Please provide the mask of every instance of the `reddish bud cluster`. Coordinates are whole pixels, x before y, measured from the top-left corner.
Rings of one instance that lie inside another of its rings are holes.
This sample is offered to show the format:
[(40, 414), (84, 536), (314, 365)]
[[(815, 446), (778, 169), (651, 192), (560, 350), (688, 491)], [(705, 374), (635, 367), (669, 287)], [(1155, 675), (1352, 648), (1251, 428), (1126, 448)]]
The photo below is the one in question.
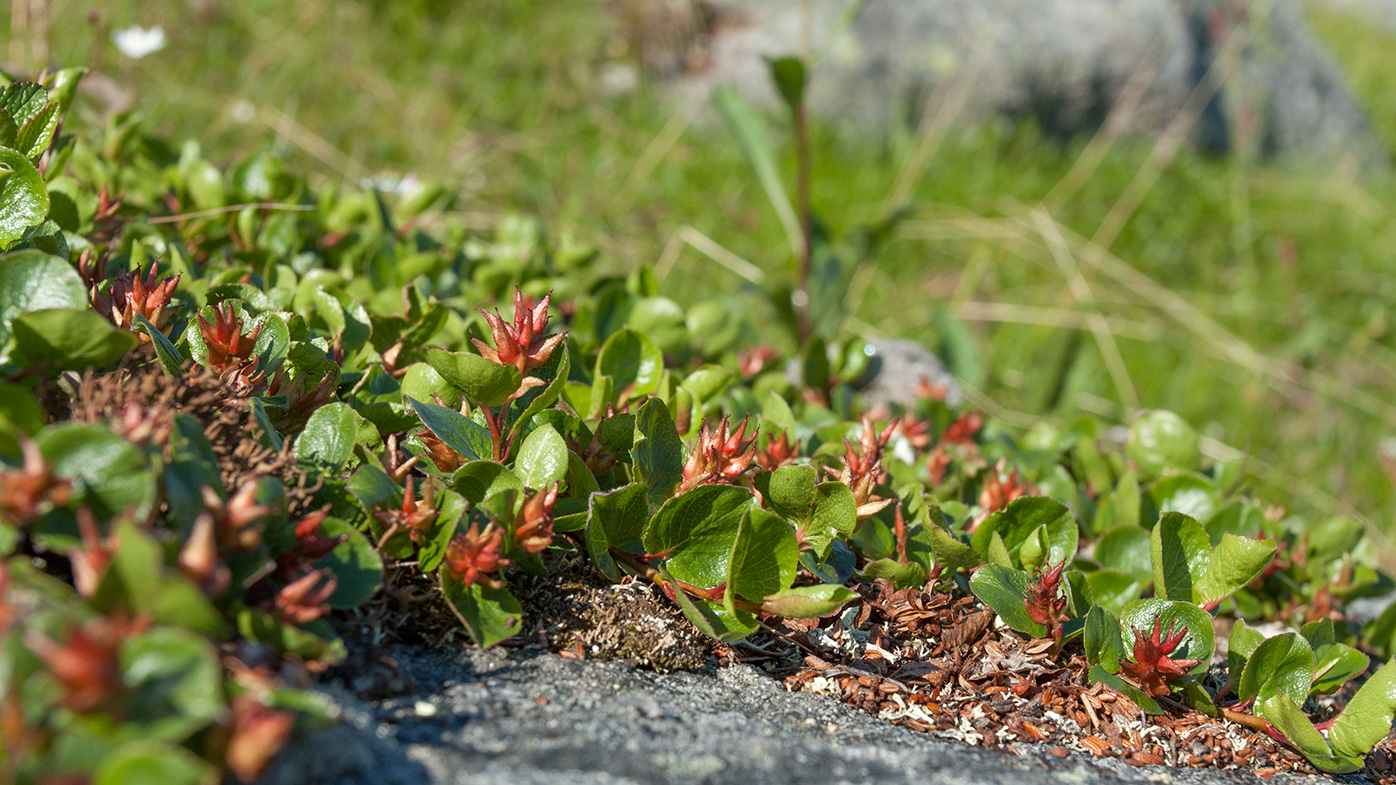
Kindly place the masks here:
[(512, 324), (506, 324), (497, 311), (493, 313), (480, 309), (490, 326), (496, 346), (492, 348), (476, 338), (471, 340), (482, 356), (496, 364), (516, 367), (522, 374), (547, 362), (555, 348), (565, 339), (565, 333), (544, 337), (548, 321), (549, 294), (531, 310), (527, 306), (522, 292), (516, 288), (515, 311)]
[(320, 510), (303, 517), (293, 530), (297, 542), (275, 557), (279, 573), (286, 576), (294, 575), (314, 564), (331, 553), (335, 548), (348, 539), (349, 535), (327, 536), (323, 534), (322, 525), (328, 514), (327, 510)]
[(273, 420), (276, 426), (285, 432), (296, 433), (303, 429), (311, 414), (334, 399), (338, 386), (338, 372), (328, 372), (311, 386), (309, 374), (302, 373), (289, 378), (282, 369), (274, 375), (267, 389), (266, 395), (284, 396), (285, 403), (277, 409)]
[(16, 525), (24, 523), (50, 508), (66, 504), (72, 496), (72, 486), (70, 482), (54, 475), (35, 443), (27, 438), (21, 438), (19, 442), (23, 459), (20, 467), (0, 471), (0, 521)]
[(288, 584), (280, 590), (273, 601), (272, 609), (277, 616), (288, 623), (299, 625), (308, 623), (322, 617), (329, 609), (327, 602), (337, 586), (337, 579), (329, 568), (310, 571)]
[(857, 515), (860, 520), (870, 517), (893, 503), (894, 499), (884, 499), (874, 496), (874, 490), (883, 473), (882, 461), (886, 446), (895, 428), (895, 423), (890, 424), (880, 432), (876, 430), (870, 417), (864, 416), (863, 421), (863, 431), (859, 449), (856, 453), (852, 443), (845, 439), (844, 468), (839, 472), (830, 471), (831, 476), (848, 486), (853, 492), (855, 501), (858, 506)]
[(250, 782), (256, 779), (285, 744), (295, 724), (295, 713), (269, 707), (250, 692), (241, 692), (232, 701), (232, 727), (224, 755), (229, 770), (243, 782)]
[(683, 479), (676, 492), (682, 493), (700, 485), (732, 483), (749, 469), (755, 457), (755, 434), (747, 438), (746, 433), (750, 418), (744, 418), (737, 428), (729, 433), (729, 417), (724, 417), (716, 427), (710, 427), (705, 423), (700, 429), (694, 448), (690, 453), (683, 469)]
[(486, 588), (500, 588), (504, 582), (492, 574), (510, 563), (501, 554), (504, 532), (490, 524), (482, 531), (476, 521), (464, 534), (457, 535), (447, 546), (444, 558), (447, 567), (453, 578), (462, 582), (466, 588), (478, 584)]
[(941, 443), (968, 445), (973, 444), (974, 438), (982, 428), (984, 418), (977, 412), (967, 412), (959, 417), (946, 428), (941, 437)]
[(255, 371), (256, 362), (252, 355), (262, 328), (260, 324), (244, 335), (242, 319), (231, 303), (226, 302), (214, 307), (214, 322), (210, 323), (201, 316), (196, 318), (200, 333), (207, 350), (207, 367), (231, 386), (235, 394), (242, 395), (250, 394), (265, 382), (265, 372)]
[(99, 533), (95, 519), (90, 510), (84, 507), (76, 515), (83, 547), (69, 549), (69, 556), (75, 587), (82, 597), (91, 597), (96, 594), (102, 576), (115, 555), (120, 541), (114, 533), (105, 538)]
[(1013, 500), (1034, 493), (1031, 485), (1022, 480), (1016, 468), (1005, 477), (1003, 473), (1007, 467), (1006, 459), (1000, 458), (995, 467), (985, 477), (978, 502), (987, 514), (1001, 509)]
[(413, 476), (408, 474), (402, 503), (399, 509), (376, 510), (373, 514), (389, 531), (406, 529), (413, 543), (419, 543), (436, 521), (439, 511), (434, 506), (434, 485), (428, 481), (420, 501), (416, 496)]
[(920, 419), (912, 413), (908, 412), (893, 422), (895, 432), (905, 437), (911, 446), (918, 450), (926, 448), (931, 443), (930, 423)]
[(247, 552), (255, 549), (262, 542), (262, 528), (258, 522), (273, 511), (270, 506), (256, 503), (256, 481), (247, 481), (225, 502), (213, 488), (205, 487), (202, 492), (206, 510), (203, 514), (211, 517), (216, 540), (220, 546), (236, 552)]
[[(133, 330), (135, 315), (139, 314), (160, 330), (164, 329), (169, 320), (169, 315), (166, 311), (181, 276), (159, 278), (157, 262), (151, 264), (148, 274), (142, 279), (139, 269), (119, 274), (112, 279), (108, 292), (94, 291), (92, 297), (93, 309), (117, 326), (126, 330)], [(138, 335), (142, 342), (147, 343), (152, 339), (143, 332)]]
[(466, 462), (465, 457), (453, 449), (429, 430), (423, 430), (418, 436), (419, 441), (426, 449), (429, 457), (443, 474), (452, 474)]
[(121, 690), (119, 651), (124, 640), (144, 629), (145, 621), (129, 621), (123, 618), (99, 616), (71, 628), (66, 641), (59, 643), (32, 629), (25, 636), (25, 642), (29, 649), (44, 662), (49, 673), (62, 689), (61, 704), (74, 712), (85, 713), (100, 709), (114, 699)]
[(790, 464), (799, 453), (800, 447), (799, 441), (791, 441), (784, 432), (778, 436), (769, 438), (765, 450), (758, 449), (756, 455), (756, 461), (764, 469), (772, 471)]
[(1042, 569), (1035, 580), (1029, 583), (1027, 596), (1023, 602), (1030, 618), (1035, 622), (1047, 626), (1054, 640), (1061, 637), (1061, 621), (1066, 605), (1066, 598), (1061, 590), (1061, 576), (1068, 561), (1064, 560), (1055, 566)]
[(771, 363), (779, 357), (779, 352), (773, 347), (764, 344), (759, 346), (740, 349), (737, 356), (738, 369), (742, 376), (747, 378), (754, 377), (762, 371)]
[(514, 541), (520, 549), (533, 554), (540, 553), (550, 545), (553, 539), (554, 507), (557, 499), (559, 484), (555, 482), (551, 487), (537, 492), (526, 500), (515, 518), (514, 533)]
[(1121, 667), (1125, 674), (1140, 684), (1146, 693), (1155, 697), (1167, 695), (1170, 691), (1169, 683), (1185, 677), (1188, 670), (1202, 662), (1196, 659), (1172, 659), (1170, 656), (1189, 631), (1183, 626), (1175, 632), (1172, 623), (1166, 633), (1162, 631), (1162, 619), (1156, 619), (1151, 635), (1145, 636), (1142, 631), (1136, 630), (1133, 651), (1134, 662), (1122, 662)]

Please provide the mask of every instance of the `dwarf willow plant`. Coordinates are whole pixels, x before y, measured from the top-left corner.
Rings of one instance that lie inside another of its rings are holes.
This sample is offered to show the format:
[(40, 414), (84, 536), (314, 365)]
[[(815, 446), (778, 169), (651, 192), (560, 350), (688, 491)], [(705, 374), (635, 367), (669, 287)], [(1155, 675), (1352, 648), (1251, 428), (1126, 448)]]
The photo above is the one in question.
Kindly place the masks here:
[[(10, 781), (195, 782), (258, 777), (294, 730), (320, 721), (315, 702), (297, 690), (346, 654), (332, 619), (348, 611), (378, 630), (409, 614), (430, 620), (444, 606), (477, 645), (497, 644), (523, 632), (525, 611), (511, 587), (523, 573), (547, 580), (564, 556), (584, 556), (600, 578), (654, 581), (698, 629), (718, 640), (740, 640), (774, 617), (828, 616), (859, 596), (848, 584), (883, 579), (900, 588), (974, 592), (1016, 630), (1085, 649), (1093, 674), (1155, 712), (1174, 699), (1281, 733), (1321, 767), (1348, 769), (1391, 723), (1390, 665), (1368, 681), (1325, 738), (1299, 711), (1310, 692), (1330, 692), (1368, 667), (1357, 647), (1389, 648), (1396, 622), (1383, 615), (1359, 642), (1337, 610), (1345, 599), (1388, 591), (1392, 581), (1370, 567), (1351, 521), (1307, 523), (1268, 511), (1242, 494), (1238, 464), (1202, 465), (1193, 432), (1167, 412), (1141, 416), (1124, 451), (1109, 447), (1093, 421), (1021, 434), (944, 404), (944, 392), (926, 383), (909, 411), (866, 411), (856, 385), (868, 357), (857, 341), (769, 345), (741, 300), (707, 301), (686, 310), (661, 294), (650, 271), (600, 276), (591, 249), (518, 216), (477, 237), (442, 218), (446, 189), (434, 184), (397, 198), (336, 185), (315, 189), (266, 153), (218, 170), (191, 143), (176, 149), (145, 135), (136, 117), (117, 117), (96, 144), (57, 134), (80, 71), (4, 86), (0, 118), (0, 544), (0, 712), (5, 719), (0, 770)], [(1263, 640), (1238, 622), (1228, 683), (1209, 690), (1199, 676), (1213, 649), (1211, 615), (1309, 622), (1299, 633)], [(437, 234), (415, 226), (434, 214)]]

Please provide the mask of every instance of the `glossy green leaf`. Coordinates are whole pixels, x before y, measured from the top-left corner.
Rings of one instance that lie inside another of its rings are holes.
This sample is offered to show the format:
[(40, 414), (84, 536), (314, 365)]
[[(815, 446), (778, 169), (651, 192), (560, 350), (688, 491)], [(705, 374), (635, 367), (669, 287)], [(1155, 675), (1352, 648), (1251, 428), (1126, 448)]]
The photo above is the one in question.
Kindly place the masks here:
[(542, 489), (562, 480), (566, 476), (569, 453), (564, 439), (552, 425), (544, 424), (534, 430), (525, 438), (520, 446), (515, 464), (516, 471), (528, 488)]
[(211, 765), (178, 744), (154, 739), (143, 739), (120, 745), (102, 759), (91, 777), (93, 785), (198, 785), (216, 781), (216, 771)]
[(790, 618), (811, 618), (827, 616), (836, 612), (846, 604), (858, 598), (857, 593), (843, 586), (828, 584), (819, 584), (788, 589), (768, 596), (763, 600), (762, 607), (765, 612)]
[(671, 417), (663, 402), (656, 399), (644, 403), (635, 419), (635, 442), (631, 451), (634, 477), (646, 485), (650, 502), (657, 505), (670, 497), (681, 481), (685, 455), (684, 447)]
[(1087, 660), (1091, 666), (1101, 668), (1110, 674), (1119, 671), (1119, 663), (1125, 656), (1125, 647), (1121, 632), (1120, 622), (1111, 612), (1098, 605), (1091, 608), (1086, 616), (1083, 637), (1083, 643)]
[(450, 384), (464, 393), (470, 400), (479, 405), (492, 407), (502, 404), (519, 389), (523, 377), (515, 366), (498, 365), (478, 355), (462, 352), (449, 352), (436, 348), (428, 348), (425, 355), (427, 362)]
[(452, 486), (473, 504), (478, 505), (488, 498), (502, 491), (511, 489), (520, 492), (524, 490), (524, 481), (509, 468), (495, 461), (470, 461), (462, 466), (452, 476)]
[(1037, 637), (1047, 637), (1048, 631), (1045, 626), (1032, 620), (1028, 614), (1025, 603), (1028, 593), (1029, 575), (1025, 572), (990, 563), (983, 566), (971, 578), (970, 587), (974, 594), (986, 605), (993, 609), (1006, 624), (1015, 630)]
[(1146, 585), (1153, 581), (1152, 562), (1150, 556), (1150, 532), (1146, 529), (1133, 526), (1117, 526), (1100, 537), (1096, 544), (1094, 559), (1104, 568), (1119, 571)]
[(50, 198), (42, 176), (30, 161), (20, 152), (4, 147), (0, 147), (0, 187), (0, 249), (23, 237), (27, 229), (42, 222), (49, 212)]
[[(1291, 698), (1286, 693), (1279, 693), (1257, 703), (1256, 714), (1270, 721), (1290, 742), (1300, 752), (1316, 767), (1323, 771), (1333, 774), (1351, 773), (1361, 769), (1362, 763), (1360, 757), (1336, 754), (1328, 742)], [(1389, 728), (1390, 719), (1388, 715), (1387, 728), (1382, 731), (1383, 737)]]
[(620, 400), (629, 400), (651, 393), (656, 389), (663, 371), (663, 357), (660, 351), (644, 334), (628, 328), (624, 328), (611, 335), (602, 348), (596, 363), (595, 376), (607, 376), (613, 380), (614, 388)]
[(1205, 672), (1215, 646), (1215, 637), (1210, 614), (1190, 602), (1166, 600), (1159, 598), (1147, 598), (1135, 602), (1126, 607), (1120, 617), (1125, 648), (1131, 652), (1137, 635), (1150, 636), (1158, 622), (1161, 633), (1187, 631), (1171, 658), (1197, 659), (1201, 661), (1192, 671), (1196, 673)]
[(896, 589), (918, 588), (926, 584), (927, 576), (925, 568), (916, 562), (899, 562), (891, 557), (867, 562), (860, 573), (865, 580), (888, 579)]
[(711, 485), (697, 487), (666, 502), (655, 515), (642, 536), (646, 553), (665, 556), (666, 569), (677, 579), (702, 588), (715, 587), (727, 579), (730, 555), (742, 518), (755, 504), (755, 500), (748, 490), (732, 486)]
[(491, 433), (482, 425), (450, 408), (407, 398), (409, 403), (422, 421), (423, 425), (450, 448), (468, 460), (472, 461), (491, 458), (493, 451)]
[(726, 603), (730, 611), (732, 596), (759, 603), (766, 596), (788, 588), (794, 579), (798, 562), (799, 547), (790, 525), (782, 517), (757, 507), (753, 507), (741, 518), (728, 562), (727, 593)]
[(1239, 679), (1247, 661), (1258, 646), (1265, 641), (1264, 635), (1248, 626), (1244, 619), (1237, 619), (1232, 628), (1228, 642), (1228, 666), (1230, 675), (1234, 678)]
[(1018, 565), (1022, 546), (1039, 527), (1045, 527), (1050, 545), (1049, 562), (1054, 565), (1070, 559), (1076, 551), (1079, 534), (1076, 523), (1069, 509), (1059, 501), (1046, 497), (1023, 497), (1010, 502), (1005, 508), (989, 516), (974, 532), (971, 543), (972, 547), (981, 554), (987, 554), (994, 534), (998, 534), (1002, 539), (1012, 564)]
[(298, 460), (335, 469), (341, 468), (349, 461), (358, 437), (360, 419), (350, 406), (339, 401), (321, 407), (312, 414), (296, 441), (295, 455)]
[(514, 636), (522, 630), (522, 609), (518, 601), (506, 588), (490, 589), (477, 584), (467, 587), (450, 575), (449, 570), (443, 568), (441, 574), (444, 593), (447, 600), (455, 610), (477, 646), (488, 647)]
[(1328, 741), (1340, 756), (1361, 756), (1372, 750), (1391, 730), (1396, 711), (1396, 660), (1385, 664), (1367, 680), (1347, 704), (1329, 732)]
[(740, 640), (755, 631), (758, 626), (756, 616), (746, 611), (740, 610), (730, 611), (722, 605), (691, 597), (677, 587), (673, 587), (673, 596), (682, 613), (702, 633), (721, 642), (731, 642)]
[(1217, 546), (1211, 550), (1206, 571), (1193, 587), (1193, 599), (1200, 604), (1209, 605), (1230, 596), (1259, 577), (1270, 564), (1277, 548), (1273, 542), (1256, 540), (1225, 533)]
[(1156, 594), (1159, 598), (1192, 601), (1195, 595), (1195, 586), (1206, 572), (1211, 553), (1210, 541), (1205, 531), (1197, 521), (1181, 513), (1166, 513), (1152, 530), (1150, 545)]
[(643, 553), (642, 535), (651, 516), (646, 487), (640, 483), (632, 483), (614, 491), (594, 494), (590, 497), (586, 528), (588, 552), (597, 568), (612, 581), (620, 581), (622, 574), (608, 550), (613, 547), (634, 553)]
[(345, 610), (355, 608), (371, 599), (382, 583), (383, 566), (381, 558), (371, 542), (344, 520), (328, 516), (321, 524), (322, 535), (327, 537), (348, 536), (331, 553), (316, 563), (315, 568), (329, 568), (335, 576), (338, 584), (328, 601), (330, 607), (337, 610)]
[(136, 312), (134, 316), (134, 329), (145, 334), (149, 337), (163, 368), (172, 375), (182, 373), (185, 365), (185, 359), (170, 339), (143, 316)]
[(1146, 477), (1158, 477), (1169, 471), (1191, 471), (1197, 468), (1200, 461), (1199, 437), (1194, 429), (1175, 413), (1163, 410), (1150, 410), (1139, 417), (1131, 424), (1129, 441), (1126, 448), (1127, 453)]
[(150, 513), (156, 501), (156, 479), (141, 451), (125, 439), (113, 433), (105, 425), (86, 425), (69, 422), (46, 427), (34, 439), (55, 474), (75, 481), (82, 500), (93, 508), (99, 519), (108, 519), (129, 509), (138, 520)]
[(84, 370), (91, 367), (101, 367), (114, 363), (136, 347), (138, 340), (134, 334), (116, 328), (93, 311), (62, 308), (28, 311), (16, 316), (11, 325), (14, 348), (10, 358), (22, 366), (64, 370)]
[(1314, 655), (1308, 643), (1298, 633), (1286, 633), (1264, 640), (1251, 654), (1237, 684), (1237, 695), (1243, 699), (1258, 697), (1263, 701), (1281, 691), (1298, 702), (1304, 701), (1308, 696), (1313, 677)]
[(930, 541), (936, 564), (953, 573), (968, 569), (984, 562), (983, 558), (968, 545), (960, 541), (947, 531), (937, 526), (932, 526), (930, 532)]

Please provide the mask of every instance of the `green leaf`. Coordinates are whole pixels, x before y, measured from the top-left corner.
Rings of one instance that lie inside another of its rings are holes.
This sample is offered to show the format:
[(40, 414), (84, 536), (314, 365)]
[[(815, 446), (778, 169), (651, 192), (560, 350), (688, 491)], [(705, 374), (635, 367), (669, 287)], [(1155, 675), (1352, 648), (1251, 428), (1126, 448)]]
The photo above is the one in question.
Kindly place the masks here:
[(1205, 531), (1197, 521), (1183, 513), (1166, 513), (1155, 526), (1151, 535), (1151, 551), (1156, 595), (1161, 598), (1192, 601), (1196, 593), (1194, 588), (1206, 572), (1211, 553), (1210, 541)]
[(794, 579), (798, 562), (799, 547), (790, 525), (782, 517), (753, 506), (741, 519), (728, 561), (726, 605), (732, 611), (731, 599), (735, 596), (758, 603), (766, 596), (788, 588)]
[(128, 710), (125, 720), (146, 726), (145, 733), (172, 741), (181, 741), (221, 717), (226, 710), (222, 669), (212, 644), (200, 635), (187, 630), (160, 627), (130, 638), (123, 642), (120, 653), (122, 680), (132, 691), (125, 704)]
[(973, 548), (957, 539), (947, 531), (937, 526), (930, 526), (930, 544), (936, 563), (952, 573), (962, 571), (981, 564), (985, 561)]
[(743, 154), (773, 207), (789, 241), (793, 253), (798, 253), (802, 242), (799, 222), (783, 185), (774, 150), (759, 114), (730, 86), (722, 85), (713, 90), (712, 97), (727, 126), (736, 137)]
[(757, 482), (765, 500), (773, 511), (797, 524), (806, 522), (812, 515), (815, 497), (815, 488), (818, 483), (818, 472), (815, 467), (807, 465), (793, 465), (781, 468), (772, 473), (759, 475)]
[(1136, 526), (1120, 526), (1107, 531), (1097, 542), (1094, 557), (1101, 567), (1121, 572), (1146, 585), (1154, 580), (1150, 555), (1150, 531)]
[(595, 376), (611, 377), (619, 400), (634, 399), (650, 393), (656, 389), (663, 371), (663, 357), (660, 351), (645, 335), (629, 328), (624, 328), (612, 335), (606, 342), (597, 358)]
[(460, 390), (477, 405), (493, 407), (502, 404), (521, 386), (522, 376), (516, 367), (495, 364), (478, 355), (467, 353), (456, 353), (430, 347), (426, 352), (426, 360), (448, 383)]
[(452, 477), (452, 486), (474, 505), (479, 505), (486, 499), (502, 491), (511, 490), (522, 492), (525, 486), (523, 480), (506, 466), (497, 462), (480, 460), (467, 463), (461, 466)]
[(682, 387), (688, 390), (701, 405), (715, 400), (733, 384), (737, 381), (737, 376), (731, 371), (718, 365), (704, 365), (693, 372), (681, 383)]
[(1087, 572), (1085, 577), (1096, 603), (1115, 614), (1121, 613), (1130, 603), (1139, 598), (1144, 589), (1147, 585), (1124, 573), (1115, 570), (1103, 569)]
[(1310, 692), (1314, 694), (1326, 694), (1334, 692), (1340, 688), (1348, 681), (1362, 674), (1370, 663), (1369, 657), (1354, 648), (1338, 641), (1314, 647), (1314, 679)]
[(662, 401), (655, 399), (647, 402), (642, 406), (635, 420), (635, 442), (631, 451), (634, 477), (646, 485), (650, 502), (657, 505), (671, 496), (681, 481), (685, 455), (683, 444), (667, 409)]
[(1273, 542), (1256, 540), (1225, 533), (1217, 546), (1211, 550), (1206, 571), (1200, 580), (1195, 583), (1193, 589), (1193, 600), (1199, 604), (1208, 605), (1226, 598), (1248, 585), (1262, 574), (1272, 561), (1276, 548)]
[(515, 464), (515, 468), (527, 487), (535, 489), (545, 489), (566, 476), (569, 451), (563, 438), (551, 424), (544, 424), (531, 432), (521, 444)]
[(328, 601), (330, 607), (337, 610), (348, 610), (367, 602), (377, 591), (382, 582), (383, 566), (381, 558), (373, 545), (360, 532), (345, 521), (334, 517), (326, 517), (321, 525), (324, 536), (333, 537), (347, 535), (347, 539), (314, 565), (317, 569), (328, 568), (333, 572), (337, 580), (336, 588)]
[(431, 401), (433, 394), (438, 395), (448, 407), (459, 405), (462, 397), (461, 392), (452, 386), (428, 363), (420, 362), (410, 365), (400, 382), (400, 391), (405, 399), (415, 399), (421, 401)]
[(837, 611), (849, 602), (859, 597), (857, 593), (843, 586), (828, 584), (798, 587), (785, 590), (766, 597), (763, 601), (763, 611), (769, 613), (790, 618), (811, 618), (827, 616)]
[(1391, 730), (1393, 719), (1396, 714), (1396, 660), (1384, 665), (1368, 679), (1351, 699), (1331, 728), (1327, 739), (1339, 755), (1361, 756), (1372, 750)]
[(80, 500), (91, 507), (99, 519), (109, 519), (129, 508), (138, 520), (150, 513), (156, 501), (156, 479), (141, 451), (125, 439), (113, 433), (104, 425), (86, 425), (69, 422), (47, 427), (35, 437), (35, 442), (56, 475), (74, 480), (81, 493)]
[(1200, 460), (1199, 436), (1190, 425), (1175, 413), (1162, 410), (1151, 410), (1143, 414), (1132, 423), (1126, 452), (1146, 477), (1159, 477), (1169, 471), (1192, 471), (1198, 467)]
[(30, 311), (17, 316), (11, 325), (15, 347), (11, 358), (22, 366), (77, 370), (108, 365), (121, 358), (139, 343), (134, 334), (117, 329), (93, 311), (60, 308)]
[(350, 460), (358, 435), (360, 418), (349, 405), (341, 402), (334, 402), (318, 408), (309, 418), (304, 429), (297, 439), (295, 449), (295, 457), (300, 461), (315, 464), (337, 470), (343, 467)]
[(803, 98), (806, 82), (806, 71), (804, 61), (791, 56), (767, 60), (771, 76), (780, 94), (791, 112), (796, 112)]
[(408, 398), (409, 402), (427, 429), (454, 451), (471, 461), (487, 459), (493, 454), (492, 437), (486, 428), (473, 420), (449, 408)]
[(992, 608), (1006, 624), (1015, 630), (1037, 637), (1045, 637), (1049, 634), (1047, 628), (1031, 619), (1025, 606), (1030, 578), (1026, 572), (991, 563), (983, 565), (971, 578), (970, 587), (974, 594), (985, 604)]
[(1121, 634), (1121, 626), (1119, 620), (1109, 611), (1097, 604), (1091, 608), (1086, 617), (1083, 636), (1083, 643), (1087, 660), (1092, 667), (1099, 667), (1110, 673), (1119, 671), (1119, 663), (1125, 656), (1125, 646)]
[(163, 785), (197, 785), (214, 781), (217, 773), (212, 766), (179, 745), (154, 739), (142, 739), (120, 745), (102, 759), (92, 776), (93, 785), (149, 785), (156, 783)]
[(158, 358), (168, 374), (177, 375), (183, 372), (185, 360), (179, 351), (166, 335), (139, 313), (134, 313), (135, 329), (149, 336)]
[(30, 161), (21, 153), (5, 147), (0, 147), (0, 174), (4, 175), (0, 180), (0, 249), (23, 237), (27, 229), (42, 222), (47, 215), (50, 207), (50, 198), (42, 176)]
[(731, 552), (742, 519), (755, 504), (755, 499), (746, 489), (730, 486), (711, 485), (697, 487), (666, 502), (655, 515), (642, 536), (647, 553), (664, 556), (666, 569), (677, 579), (702, 588), (713, 588), (727, 579)]
[(1231, 677), (1239, 679), (1247, 661), (1259, 645), (1265, 641), (1264, 635), (1248, 626), (1243, 619), (1237, 619), (1230, 634), (1228, 644), (1228, 666)]
[(899, 562), (890, 558), (885, 558), (868, 562), (861, 572), (863, 578), (871, 581), (880, 578), (888, 579), (896, 589), (918, 588), (924, 585), (927, 579), (927, 574), (925, 568), (914, 562)]
[[(1356, 772), (1361, 769), (1362, 763), (1360, 757), (1334, 754), (1334, 750), (1291, 698), (1282, 692), (1257, 703), (1256, 713), (1269, 721), (1316, 767), (1326, 772), (1335, 774)], [(1390, 715), (1382, 732), (1383, 737), (1390, 728)], [(1336, 727), (1329, 732), (1331, 737)]]
[(1155, 482), (1149, 489), (1148, 494), (1155, 507), (1162, 513), (1179, 512), (1200, 521), (1209, 519), (1216, 514), (1220, 505), (1220, 492), (1209, 479), (1195, 474), (1175, 474), (1163, 478)]
[(1088, 680), (1092, 683), (1102, 683), (1129, 698), (1134, 702), (1145, 712), (1153, 714), (1164, 714), (1162, 707), (1150, 696), (1137, 686), (1124, 680), (1118, 676), (1107, 671), (1099, 665), (1093, 665), (1088, 672)]
[(632, 483), (614, 491), (594, 494), (590, 497), (586, 530), (588, 552), (595, 566), (610, 580), (619, 581), (623, 576), (609, 552), (611, 547), (634, 553), (642, 553), (644, 549), (641, 541), (645, 527), (651, 517), (646, 487), (640, 483)]
[(1300, 635), (1291, 632), (1275, 636), (1264, 641), (1256, 648), (1249, 658), (1237, 684), (1237, 694), (1243, 700), (1258, 697), (1263, 700), (1283, 691), (1299, 703), (1308, 697), (1313, 677), (1314, 656), (1311, 647)]
[(443, 568), (441, 572), (443, 589), (446, 599), (456, 611), (467, 630), (478, 646), (487, 647), (516, 635), (522, 629), (522, 609), (517, 599), (504, 588), (490, 589), (477, 584), (467, 587), (450, 575), (449, 570)]
[(1051, 548), (1048, 560), (1052, 566), (1066, 561), (1075, 554), (1079, 535), (1077, 525), (1068, 508), (1060, 502), (1047, 497), (1023, 497), (1010, 502), (1005, 508), (989, 516), (974, 532), (971, 546), (981, 554), (987, 554), (994, 534), (1000, 534), (1012, 564), (1019, 564), (1022, 546), (1038, 527), (1045, 527)]
[(57, 128), (59, 117), (59, 107), (57, 103), (51, 102), (42, 107), (36, 114), (23, 122), (20, 126), (16, 135), (14, 149), (22, 155), (32, 160), (36, 159), (47, 150)]
[(1193, 673), (1205, 672), (1216, 644), (1211, 615), (1190, 602), (1166, 600), (1159, 598), (1147, 598), (1135, 601), (1126, 607), (1120, 617), (1126, 649), (1131, 650), (1138, 634), (1148, 637), (1152, 634), (1157, 620), (1161, 625), (1161, 633), (1166, 633), (1171, 629), (1175, 633), (1186, 628), (1186, 634), (1171, 657), (1175, 659), (1183, 658), (1200, 660)]
[[(730, 642), (741, 640), (759, 627), (756, 618), (753, 614), (740, 610), (730, 611), (722, 606), (707, 601), (692, 598), (676, 586), (672, 589), (674, 598), (684, 616), (702, 633), (719, 641)], [(661, 569), (661, 573), (672, 583), (672, 579)]]

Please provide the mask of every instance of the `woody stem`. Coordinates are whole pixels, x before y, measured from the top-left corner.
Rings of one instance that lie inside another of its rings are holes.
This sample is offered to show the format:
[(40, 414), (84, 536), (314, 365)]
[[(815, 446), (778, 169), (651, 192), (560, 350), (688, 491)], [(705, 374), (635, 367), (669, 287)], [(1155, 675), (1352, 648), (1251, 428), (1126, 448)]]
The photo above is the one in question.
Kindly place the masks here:
[[(659, 571), (637, 559), (635, 555), (614, 547), (610, 547), (609, 555), (632, 571), (646, 578), (662, 589), (667, 584), (671, 584), (676, 588), (695, 598), (712, 601), (709, 591), (672, 578), (667, 580)], [(732, 605), (738, 609), (753, 613), (765, 613), (760, 604), (734, 599)]]

